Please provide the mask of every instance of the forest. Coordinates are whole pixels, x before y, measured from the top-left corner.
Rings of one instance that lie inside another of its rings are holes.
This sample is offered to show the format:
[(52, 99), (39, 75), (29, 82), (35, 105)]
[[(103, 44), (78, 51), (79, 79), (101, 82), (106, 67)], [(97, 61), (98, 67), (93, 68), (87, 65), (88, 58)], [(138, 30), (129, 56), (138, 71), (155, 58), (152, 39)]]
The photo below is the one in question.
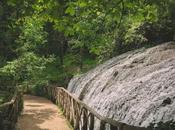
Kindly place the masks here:
[[(119, 55), (128, 51), (143, 47), (147, 48), (165, 42), (175, 40), (175, 0), (71, 0), (1, 0), (0, 3), (0, 87), (2, 91), (12, 91), (19, 89), (35, 94), (40, 92), (40, 88), (45, 85), (51, 84), (55, 84), (58, 86), (66, 87), (69, 81), (73, 76), (82, 74), (101, 63), (115, 56)], [(2, 102), (7, 99), (2, 96)]]

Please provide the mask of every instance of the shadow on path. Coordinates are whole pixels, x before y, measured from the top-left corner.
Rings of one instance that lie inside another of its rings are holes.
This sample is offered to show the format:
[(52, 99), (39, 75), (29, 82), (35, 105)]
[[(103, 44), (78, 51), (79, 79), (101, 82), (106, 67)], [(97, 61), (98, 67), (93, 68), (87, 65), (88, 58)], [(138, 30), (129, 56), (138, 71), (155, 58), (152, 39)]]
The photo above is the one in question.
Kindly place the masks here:
[(25, 95), (24, 98), (24, 110), (18, 121), (17, 128), (19, 130), (71, 130), (68, 126), (68, 125), (64, 117), (61, 112), (58, 108), (56, 108), (58, 107), (48, 100), (47, 99), (35, 96)]

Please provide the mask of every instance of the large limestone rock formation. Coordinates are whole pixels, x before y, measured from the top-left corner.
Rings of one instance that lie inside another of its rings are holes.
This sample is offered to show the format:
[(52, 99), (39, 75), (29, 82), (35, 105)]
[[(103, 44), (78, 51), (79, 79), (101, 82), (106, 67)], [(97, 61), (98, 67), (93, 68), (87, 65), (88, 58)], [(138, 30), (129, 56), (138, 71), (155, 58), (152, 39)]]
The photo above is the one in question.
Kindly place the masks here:
[(136, 126), (146, 127), (150, 126), (159, 127), (164, 127), (165, 124), (167, 127), (162, 129), (167, 130), (170, 126), (169, 130), (175, 130), (175, 128), (172, 123), (175, 122), (175, 42), (170, 42), (151, 48), (147, 49), (143, 49), (137, 50), (133, 52), (129, 52), (114, 58), (110, 60), (90, 71), (85, 74), (79, 76), (72, 79), (68, 86), (68, 90), (94, 109), (100, 114), (109, 118), (112, 118), (118, 121), (128, 124)]

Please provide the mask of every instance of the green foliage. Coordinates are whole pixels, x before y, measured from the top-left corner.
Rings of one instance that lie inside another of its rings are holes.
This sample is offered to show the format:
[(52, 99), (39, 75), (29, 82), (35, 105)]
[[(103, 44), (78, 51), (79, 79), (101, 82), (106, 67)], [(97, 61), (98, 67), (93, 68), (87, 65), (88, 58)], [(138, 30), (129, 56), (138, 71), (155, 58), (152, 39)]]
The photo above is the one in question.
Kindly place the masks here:
[(58, 20), (54, 20), (55, 24), (55, 29), (60, 30), (58, 31), (63, 31), (65, 35), (71, 37), (69, 43), (72, 48), (78, 50), (82, 50), (82, 48), (86, 48), (91, 54), (95, 54), (99, 60), (99, 61), (103, 61), (104, 59), (109, 58), (113, 55), (113, 51), (115, 50), (115, 46), (118, 46), (118, 41), (122, 40), (123, 43), (127, 44), (131, 44), (134, 42), (138, 42), (138, 44), (145, 42), (147, 40), (142, 33), (138, 32), (139, 27), (140, 27), (146, 22), (152, 23), (158, 21), (158, 9), (156, 4), (154, 3), (142, 1), (127, 1), (123, 0), (109, 1), (88, 1), (79, 0), (72, 2), (66, 2), (67, 6), (61, 16)]
[(53, 58), (47, 58), (47, 59), (43, 57), (39, 57), (33, 53), (32, 52), (28, 52), (21, 56), (17, 59), (13, 61), (7, 63), (7, 65), (0, 69), (0, 71), (4, 76), (8, 76), (12, 77), (16, 84), (20, 85), (24, 84), (23, 83), (28, 85), (43, 82), (43, 81), (38, 80), (38, 79), (43, 72), (45, 71), (46, 67), (47, 64), (53, 61)]
[(10, 101), (13, 95), (11, 93), (3, 92), (5, 91), (0, 91), (0, 104)]
[(22, 32), (19, 36), (19, 40), (18, 38), (16, 41), (19, 45), (18, 51), (22, 51), (22, 53), (27, 52), (25, 51), (30, 51), (37, 50), (37, 47), (42, 45), (43, 44), (47, 42), (46, 38), (47, 34), (44, 30), (43, 26), (44, 24), (44, 23), (40, 18), (39, 20), (39, 16), (33, 16), (32, 18), (30, 17), (26, 17), (22, 19), (23, 25), (21, 28)]
[(114, 56), (139, 47), (153, 45), (153, 43), (160, 43), (166, 41), (172, 40), (175, 34), (175, 13), (174, 15), (175, 4), (174, 0), (158, 0), (160, 1), (144, 0), (135, 1), (121, 0), (106, 1), (92, 0), (87, 1), (85, 0), (66, 1), (44, 0), (27, 1), (21, 0), (8, 0), (1, 3), (0, 1), (0, 24), (1, 22), (0, 31), (1, 33), (0, 38), (3, 39), (1, 43), (2, 45), (0, 53), (1, 61), (0, 65), (1, 69), (0, 74), (1, 79), (0, 84), (8, 82), (9, 84), (14, 85), (30, 87), (39, 91), (36, 86), (41, 86), (48, 83), (52, 83), (64, 86), (66, 86), (72, 76), (85, 72), (99, 63)]

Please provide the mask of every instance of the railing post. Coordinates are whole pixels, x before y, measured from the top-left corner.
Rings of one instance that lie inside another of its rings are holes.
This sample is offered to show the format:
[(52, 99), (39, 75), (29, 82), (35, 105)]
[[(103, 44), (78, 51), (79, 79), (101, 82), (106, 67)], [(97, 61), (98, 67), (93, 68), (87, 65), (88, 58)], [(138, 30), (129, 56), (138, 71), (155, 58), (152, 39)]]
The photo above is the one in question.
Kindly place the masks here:
[(73, 98), (73, 115), (74, 127), (76, 123), (77, 112), (76, 114), (76, 102)]
[[(51, 97), (59, 103), (63, 110), (63, 112), (66, 117), (74, 128), (74, 130), (95, 130), (94, 126), (95, 124), (95, 119), (97, 118), (100, 122), (100, 129), (98, 130), (105, 130), (108, 125), (110, 128), (110, 130), (137, 130), (147, 130), (149, 129), (138, 127), (132, 127), (123, 123), (121, 123), (111, 119), (105, 118), (96, 112), (73, 95), (66, 90), (62, 88), (48, 88), (50, 87), (44, 89), (48, 94), (50, 99), (50, 97)], [(19, 108), (14, 108), (17, 109), (16, 111), (18, 111), (18, 109)]]
[(120, 124), (118, 128), (118, 130), (123, 130), (124, 129), (124, 125), (126, 124)]
[(88, 120), (88, 116), (87, 109), (86, 108), (82, 108), (83, 110), (82, 109), (82, 114), (83, 118), (81, 119), (83, 119), (82, 130), (87, 130)]
[(94, 130), (94, 115), (91, 113), (89, 113), (89, 130)]
[(105, 122), (104, 121), (100, 121), (100, 130), (105, 130)]
[(79, 130), (79, 119), (80, 119), (77, 115), (75, 123), (74, 130)]
[(118, 130), (118, 127), (116, 126), (110, 125), (110, 130)]
[(67, 104), (66, 98), (67, 98), (65, 93), (62, 91), (63, 95), (62, 97), (63, 101), (63, 112), (66, 117), (66, 109), (67, 111), (66, 106), (66, 102)]
[(70, 120), (70, 104), (69, 95), (67, 93), (66, 95), (67, 100), (66, 105), (66, 114), (67, 120), (71, 121)]
[(73, 99), (70, 95), (70, 123), (73, 127), (74, 123), (74, 111), (73, 108), (74, 110), (73, 105)]
[(75, 107), (76, 105), (75, 114), (75, 124), (74, 129), (76, 130), (80, 130), (80, 125), (81, 115), (80, 111), (81, 109), (79, 104), (77, 102), (76, 104)]

